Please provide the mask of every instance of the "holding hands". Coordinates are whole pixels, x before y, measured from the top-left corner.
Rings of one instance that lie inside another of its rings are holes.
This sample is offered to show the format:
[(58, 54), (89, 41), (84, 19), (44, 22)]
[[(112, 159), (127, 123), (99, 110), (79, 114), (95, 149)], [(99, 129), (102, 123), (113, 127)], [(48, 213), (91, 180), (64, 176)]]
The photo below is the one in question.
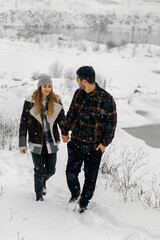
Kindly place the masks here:
[(25, 152), (26, 154), (26, 150), (20, 150), (20, 152), (24, 154)]
[[(64, 143), (67, 143), (69, 140), (69, 135), (65, 136), (66, 135), (62, 135), (62, 139)], [(26, 153), (26, 150), (20, 150), (21, 153), (24, 154)]]
[(62, 139), (64, 143), (67, 143), (69, 140), (69, 135), (65, 136), (66, 135), (62, 135)]

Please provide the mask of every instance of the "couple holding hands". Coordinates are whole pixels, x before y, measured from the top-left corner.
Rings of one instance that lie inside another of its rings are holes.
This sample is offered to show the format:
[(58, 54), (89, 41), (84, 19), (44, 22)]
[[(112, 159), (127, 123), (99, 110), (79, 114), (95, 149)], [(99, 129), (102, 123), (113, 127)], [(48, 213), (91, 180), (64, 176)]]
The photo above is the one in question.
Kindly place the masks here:
[[(101, 159), (106, 147), (110, 144), (114, 136), (117, 121), (116, 106), (113, 97), (96, 83), (95, 78), (95, 70), (90, 66), (81, 66), (76, 73), (76, 77), (79, 87), (75, 92), (70, 107), (65, 117), (65, 115), (62, 103), (59, 97), (54, 92), (51, 77), (46, 74), (40, 74), (37, 89), (32, 95), (26, 99), (24, 104), (20, 122), (19, 135), (19, 148), (21, 153), (25, 153), (27, 148), (27, 138), (28, 140), (28, 144), (31, 151), (34, 167), (34, 185), (36, 196), (36, 201), (43, 201), (43, 195), (47, 194), (46, 182), (55, 172), (57, 157), (58, 145), (60, 141), (60, 137), (57, 125), (60, 127), (63, 142), (67, 142), (68, 156), (68, 160), (66, 168), (66, 178), (68, 187), (71, 193), (71, 196), (69, 202), (78, 202), (79, 206), (79, 212), (82, 213), (87, 209), (88, 204), (94, 193)], [(84, 182), (82, 191), (78, 178), (83, 162), (84, 164)], [(71, 138), (69, 135), (71, 131)]]

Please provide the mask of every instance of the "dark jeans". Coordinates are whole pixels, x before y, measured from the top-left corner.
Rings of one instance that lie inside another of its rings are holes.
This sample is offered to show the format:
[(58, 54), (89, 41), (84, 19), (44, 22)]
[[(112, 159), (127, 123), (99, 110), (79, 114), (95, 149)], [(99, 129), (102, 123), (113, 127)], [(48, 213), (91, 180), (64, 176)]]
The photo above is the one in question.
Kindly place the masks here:
[(89, 201), (92, 197), (95, 189), (97, 179), (102, 153), (100, 149), (98, 151), (94, 150), (86, 151), (86, 148), (81, 147), (75, 144), (71, 141), (67, 143), (68, 153), (68, 161), (66, 171), (67, 183), (73, 198), (77, 198), (80, 194), (80, 184), (78, 178), (78, 176), (81, 170), (82, 163), (84, 163), (84, 170), (85, 178), (83, 187), (82, 192), (80, 198), (80, 206), (83, 207), (87, 206)]
[(42, 151), (41, 155), (31, 152), (34, 166), (34, 184), (35, 192), (37, 196), (41, 196), (43, 187), (46, 185), (46, 181), (55, 173), (55, 169), (57, 158), (57, 153), (48, 154), (47, 150), (46, 145), (43, 145)]

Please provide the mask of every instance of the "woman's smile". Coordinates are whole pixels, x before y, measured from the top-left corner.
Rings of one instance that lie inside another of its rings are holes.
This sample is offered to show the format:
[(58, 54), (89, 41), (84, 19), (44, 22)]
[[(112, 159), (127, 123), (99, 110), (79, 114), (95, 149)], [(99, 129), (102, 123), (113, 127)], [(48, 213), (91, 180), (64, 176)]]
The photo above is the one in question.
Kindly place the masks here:
[(43, 95), (48, 96), (50, 94), (52, 90), (52, 85), (48, 84), (43, 84), (41, 87), (42, 96)]

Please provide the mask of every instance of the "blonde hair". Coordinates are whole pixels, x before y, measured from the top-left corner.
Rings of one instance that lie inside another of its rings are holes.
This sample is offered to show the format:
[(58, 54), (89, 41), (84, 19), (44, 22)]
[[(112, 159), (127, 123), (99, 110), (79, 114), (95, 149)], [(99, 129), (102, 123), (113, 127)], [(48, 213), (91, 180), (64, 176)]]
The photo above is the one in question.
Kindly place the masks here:
[[(36, 115), (39, 114), (42, 116), (42, 98), (41, 87), (38, 88), (38, 89), (33, 92), (32, 99), (33, 100), (35, 101), (35, 107), (34, 111)], [(60, 101), (59, 96), (54, 93), (52, 89), (51, 92), (48, 97), (48, 116), (51, 116), (53, 114), (54, 110), (54, 106), (53, 102), (60, 103)]]

